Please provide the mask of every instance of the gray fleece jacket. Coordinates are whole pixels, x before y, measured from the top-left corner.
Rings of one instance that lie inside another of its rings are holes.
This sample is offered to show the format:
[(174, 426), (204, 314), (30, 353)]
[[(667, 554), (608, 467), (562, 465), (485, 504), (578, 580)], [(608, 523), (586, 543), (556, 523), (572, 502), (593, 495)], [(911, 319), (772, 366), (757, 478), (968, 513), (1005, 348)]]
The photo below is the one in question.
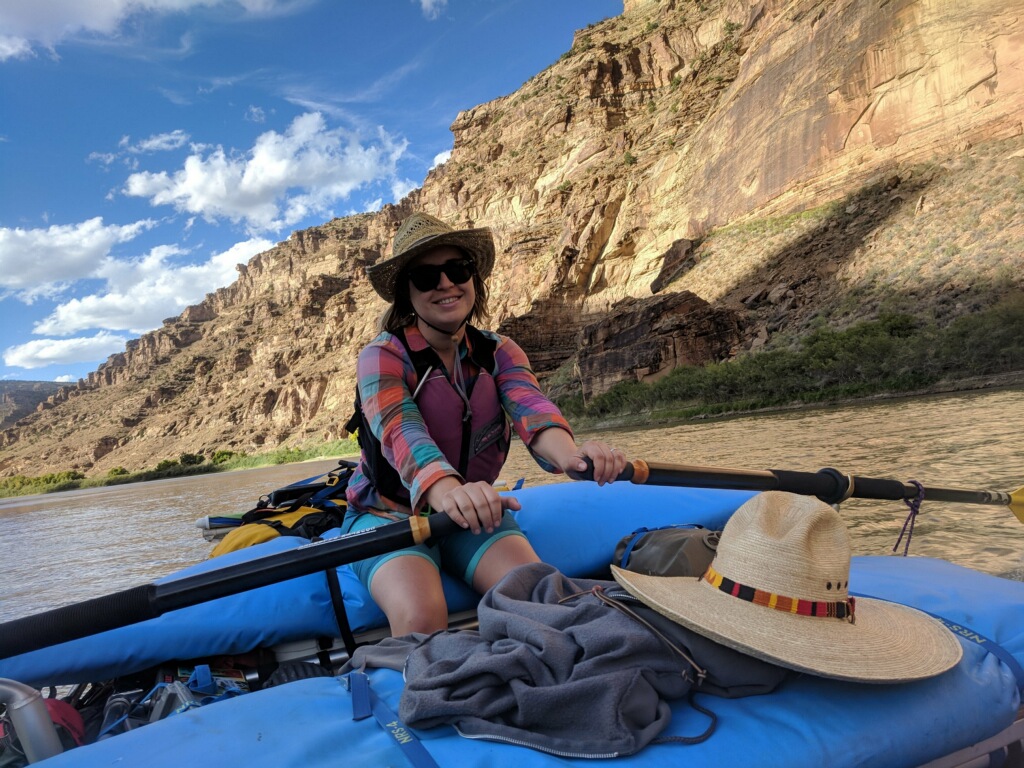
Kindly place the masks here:
[[(407, 725), (420, 729), (450, 723), (464, 736), (518, 743), (563, 756), (608, 757), (634, 753), (655, 739), (669, 723), (671, 712), (667, 701), (685, 696), (692, 690), (726, 696), (768, 692), (778, 685), (786, 671), (720, 646), (672, 622), (634, 600), (614, 582), (568, 578), (544, 563), (516, 568), (483, 597), (478, 609), (479, 631), (440, 632), (426, 638), (410, 636), (411, 650), (405, 664), (406, 687), (400, 702), (400, 716)], [(648, 621), (648, 627), (590, 592), (596, 586)], [(695, 713), (693, 732), (705, 730), (708, 721)], [(353, 660), (372, 662), (372, 651)]]

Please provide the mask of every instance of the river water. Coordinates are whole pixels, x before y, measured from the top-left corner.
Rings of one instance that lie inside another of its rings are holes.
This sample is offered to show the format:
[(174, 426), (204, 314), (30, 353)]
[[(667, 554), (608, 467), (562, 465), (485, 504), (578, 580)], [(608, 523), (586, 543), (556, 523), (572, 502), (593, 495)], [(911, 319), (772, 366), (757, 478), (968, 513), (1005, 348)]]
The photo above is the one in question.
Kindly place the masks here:
[[(827, 466), (859, 476), (921, 481), (925, 486), (1009, 491), (1024, 485), (1024, 443), (1019, 436), (1024, 409), (1024, 390), (1003, 390), (881, 401), (865, 404), (692, 422), (671, 426), (619, 429), (576, 436), (601, 438), (624, 450), (631, 459), (720, 467), (814, 471)], [(0, 622), (145, 583), (206, 558), (211, 546), (193, 524), (198, 517), (250, 509), (265, 492), (334, 467), (336, 461), (320, 461), (235, 472), (0, 500), (0, 560), (3, 564)], [(1024, 578), (1024, 526), (1006, 507), (925, 502), (914, 532), (911, 554), (944, 558), (988, 573)], [(850, 528), (855, 554), (889, 554), (908, 511), (903, 503), (851, 499), (841, 507)], [(517, 440), (503, 474), (509, 481), (523, 476), (530, 485), (565, 481), (540, 470)]]

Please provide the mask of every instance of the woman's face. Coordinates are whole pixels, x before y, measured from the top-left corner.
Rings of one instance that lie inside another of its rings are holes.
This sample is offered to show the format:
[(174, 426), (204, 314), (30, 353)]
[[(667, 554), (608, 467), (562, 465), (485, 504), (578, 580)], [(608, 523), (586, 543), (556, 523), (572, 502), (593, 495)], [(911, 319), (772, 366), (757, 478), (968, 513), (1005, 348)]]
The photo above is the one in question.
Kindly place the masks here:
[[(455, 283), (444, 271), (437, 275), (437, 283), (431, 288), (422, 291), (411, 280), (409, 285), (411, 303), (417, 315), (432, 325), (454, 333), (473, 310), (476, 298), (472, 274), (463, 283)], [(451, 262), (473, 261), (460, 250), (450, 246), (440, 246), (417, 257), (408, 268), (410, 273), (422, 266), (439, 266)]]

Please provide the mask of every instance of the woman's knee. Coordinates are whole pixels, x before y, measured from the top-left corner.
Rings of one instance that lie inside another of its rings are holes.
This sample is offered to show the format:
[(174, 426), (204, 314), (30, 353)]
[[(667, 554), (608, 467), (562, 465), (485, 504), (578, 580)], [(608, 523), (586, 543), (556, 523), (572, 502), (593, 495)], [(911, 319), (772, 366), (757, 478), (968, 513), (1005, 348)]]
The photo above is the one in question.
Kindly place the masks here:
[(370, 586), (371, 596), (387, 617), (391, 628), (392, 635), (397, 636), (417, 632), (428, 634), (447, 627), (447, 606), (441, 583), (440, 575), (432, 561), (416, 556), (394, 558), (382, 564), (373, 576)]
[(508, 535), (494, 542), (481, 557), (473, 576), (472, 588), (481, 593), (485, 592), (493, 586), (511, 570), (519, 565), (540, 562), (539, 558), (527, 539), (520, 535)]

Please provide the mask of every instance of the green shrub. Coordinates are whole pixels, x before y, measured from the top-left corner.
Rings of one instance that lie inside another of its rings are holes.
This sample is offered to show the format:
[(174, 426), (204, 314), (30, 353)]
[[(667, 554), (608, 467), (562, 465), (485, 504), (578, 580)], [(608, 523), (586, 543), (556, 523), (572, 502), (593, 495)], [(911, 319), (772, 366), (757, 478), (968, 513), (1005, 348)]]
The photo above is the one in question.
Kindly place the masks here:
[(155, 467), (155, 471), (160, 472), (179, 465), (178, 461), (171, 459), (164, 459), (159, 462)]
[(623, 381), (584, 405), (581, 395), (573, 395), (557, 400), (569, 416), (597, 418), (656, 410), (683, 417), (800, 403), (818, 403), (885, 392), (909, 392), (929, 387), (946, 376), (959, 378), (1024, 369), (1024, 296), (1012, 295), (983, 312), (959, 318), (944, 329), (905, 314), (885, 314), (875, 320), (840, 330), (819, 326), (793, 346), (781, 346), (747, 354), (726, 362), (678, 368), (651, 385)]
[(114, 477), (125, 476), (129, 474), (128, 470), (123, 467), (119, 466), (110, 469), (107, 474), (107, 477)]
[(214, 452), (211, 458), (211, 463), (215, 465), (221, 465), (238, 455), (233, 451), (221, 449)]
[(51, 473), (35, 477), (21, 475), (0, 479), (0, 497), (45, 493), (60, 490), (69, 490), (79, 488), (86, 475), (76, 470), (69, 470), (56, 473)]
[(206, 459), (200, 454), (186, 453), (182, 453), (178, 460), (181, 465), (186, 466), (196, 466), (202, 464)]

